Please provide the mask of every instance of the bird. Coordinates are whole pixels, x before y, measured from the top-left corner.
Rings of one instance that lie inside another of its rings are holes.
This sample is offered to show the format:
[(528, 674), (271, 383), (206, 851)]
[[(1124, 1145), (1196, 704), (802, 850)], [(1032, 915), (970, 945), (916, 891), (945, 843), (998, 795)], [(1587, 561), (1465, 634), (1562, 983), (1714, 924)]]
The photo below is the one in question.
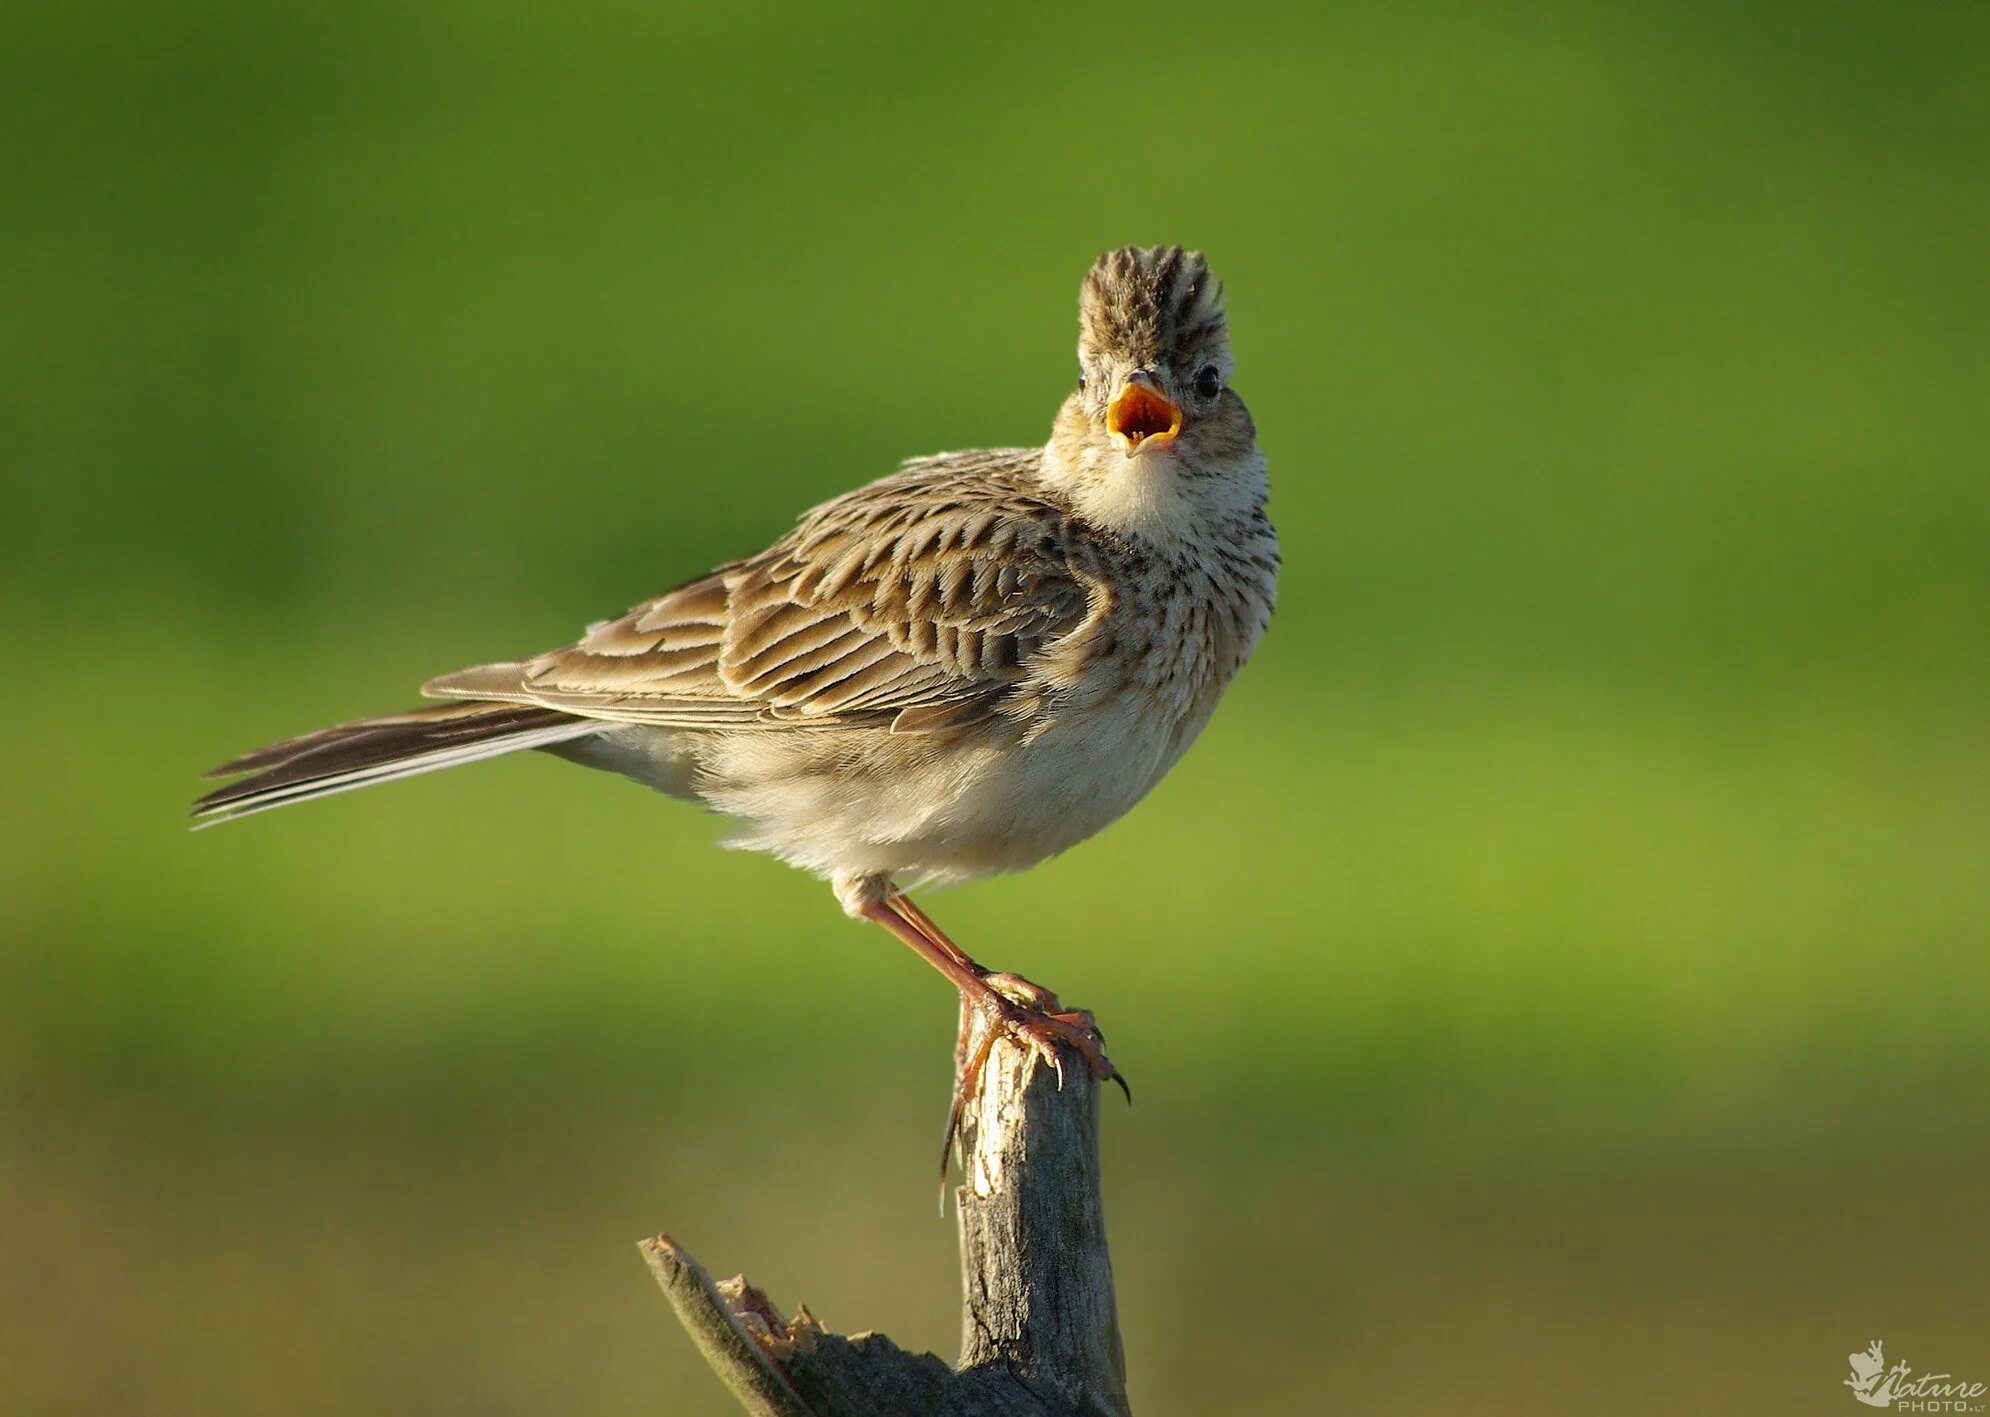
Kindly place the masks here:
[(1064, 1074), (1059, 1043), (1125, 1088), (1092, 1017), (1027, 979), (979, 964), (913, 902), (908, 892), (1028, 868), (1090, 837), (1133, 807), (1185, 753), (1267, 630), (1281, 561), (1254, 420), (1235, 386), (1224, 289), (1198, 250), (1129, 246), (1102, 252), (1080, 283), (1078, 376), (1042, 446), (944, 453), (906, 461), (896, 472), (814, 507), (774, 543), (590, 627), (576, 643), (532, 657), (441, 674), (420, 689), (435, 704), (306, 733), (231, 759), (208, 774), (231, 779), (194, 803), (197, 826), (531, 748), (620, 775), (728, 818), (730, 846), (767, 853), (826, 880), (847, 915), (881, 925), (947, 977), (963, 1000), (946, 1146), (950, 1147), (999, 1028)]

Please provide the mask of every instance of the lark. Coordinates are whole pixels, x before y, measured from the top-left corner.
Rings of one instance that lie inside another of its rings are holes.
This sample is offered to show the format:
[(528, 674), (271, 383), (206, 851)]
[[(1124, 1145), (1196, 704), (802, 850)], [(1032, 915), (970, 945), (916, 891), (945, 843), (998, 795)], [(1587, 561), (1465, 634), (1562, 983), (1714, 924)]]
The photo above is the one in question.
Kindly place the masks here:
[(1135, 805), (1184, 754), (1267, 629), (1280, 559), (1253, 420), (1235, 387), (1223, 292), (1200, 252), (1131, 246), (1101, 254), (1081, 283), (1077, 384), (1058, 410), (1044, 446), (936, 454), (815, 508), (776, 543), (593, 626), (578, 642), (529, 659), (463, 669), (422, 686), (437, 705), (331, 727), (242, 755), (210, 773), (235, 779), (198, 800), (194, 815), (208, 823), (531, 748), (613, 772), (730, 818), (729, 845), (768, 853), (825, 879), (848, 915), (884, 926), (954, 983), (963, 998), (950, 1138), (999, 1026), (1060, 1066), (1057, 1044), (1071, 1044), (1102, 1077), (1119, 1077), (1090, 1018), (1029, 981), (985, 968), (951, 940), (905, 892), (1029, 867), (1090, 837)]

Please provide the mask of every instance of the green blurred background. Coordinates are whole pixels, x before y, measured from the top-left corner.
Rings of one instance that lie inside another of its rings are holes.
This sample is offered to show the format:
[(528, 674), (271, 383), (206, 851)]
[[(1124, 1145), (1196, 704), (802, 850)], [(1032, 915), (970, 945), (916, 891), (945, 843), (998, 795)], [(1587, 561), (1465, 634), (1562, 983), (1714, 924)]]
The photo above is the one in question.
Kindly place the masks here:
[(1847, 4), (1053, 8), (1006, 6), (959, 22), (920, 8), (11, 2), (0, 22), (0, 454), (5, 463), (6, 843), (0, 867), (0, 1409), (10, 1413), (728, 1412), (631, 1248), (658, 1228), (839, 1328), (955, 1351), (955, 1241), (931, 1206), (954, 1012), (942, 981), (800, 874), (714, 848), (712, 819), (544, 758), (503, 761), (190, 838), (182, 817), (201, 767), (272, 737), (403, 703), (426, 674), (565, 641), (584, 624), (776, 535), (807, 505), (931, 449), (1038, 441), (1072, 377), (1077, 279), (1103, 245), (1200, 244), (1229, 285), (1241, 387), (1260, 420), (1288, 562), (1274, 631), (1195, 752), (1128, 821), (1036, 872), (928, 902), (968, 946), (1097, 1010), (1140, 1101), (1106, 1113), (1108, 1205), (1139, 1411), (1846, 1412), (1845, 1354), (1877, 1337), (1913, 1367), (1990, 1380), (1990, 564), (1987, 10)]

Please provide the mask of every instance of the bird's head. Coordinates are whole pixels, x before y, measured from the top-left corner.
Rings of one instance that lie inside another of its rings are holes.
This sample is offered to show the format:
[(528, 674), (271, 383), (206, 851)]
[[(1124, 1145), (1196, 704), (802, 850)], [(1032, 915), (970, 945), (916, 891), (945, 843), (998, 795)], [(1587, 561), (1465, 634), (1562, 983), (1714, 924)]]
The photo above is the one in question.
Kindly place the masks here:
[(1077, 395), (1087, 419), (1116, 450), (1129, 457), (1174, 453), (1224, 410), (1232, 368), (1222, 291), (1202, 254), (1177, 247), (1125, 247), (1102, 254), (1087, 273), (1081, 289), (1080, 384)]
[(1233, 468), (1243, 475), (1258, 465), (1251, 417), (1230, 383), (1233, 367), (1222, 289), (1201, 253), (1173, 246), (1144, 248), (1129, 246), (1102, 253), (1085, 276), (1080, 295), (1079, 383), (1061, 410), (1048, 452), (1055, 476), (1090, 485), (1094, 499), (1106, 497), (1105, 484), (1116, 484), (1111, 497), (1150, 501), (1165, 494), (1181, 469), (1220, 474)]

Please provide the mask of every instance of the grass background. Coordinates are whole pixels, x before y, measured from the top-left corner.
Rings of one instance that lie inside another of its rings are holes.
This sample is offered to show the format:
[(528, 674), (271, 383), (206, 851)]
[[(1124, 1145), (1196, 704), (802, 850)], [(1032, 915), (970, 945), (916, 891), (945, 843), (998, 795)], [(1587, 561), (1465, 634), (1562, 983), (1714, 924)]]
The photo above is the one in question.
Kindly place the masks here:
[(199, 768), (271, 737), (402, 703), (434, 671), (534, 649), (779, 532), (800, 509), (922, 451), (1038, 440), (1071, 378), (1077, 277), (1098, 248), (1130, 240), (1200, 244), (1229, 285), (1241, 387), (1261, 422), (1287, 560), (1274, 632), (1195, 752), (1124, 824), (1025, 878), (967, 887), (932, 904), (968, 946), (1099, 1011), (1141, 1102), (1106, 1116), (1109, 1201), (1135, 1401), (1141, 1411), (1844, 1411), (1843, 1355), (1876, 1337), (1916, 1368), (1987, 1379), (1990, 710), (1986, 12), (1966, 5), (1148, 7), (1105, 15), (1014, 5), (961, 21), (918, 8), (15, 2), (0, 42), (0, 465), (5, 465), (6, 849), (0, 856), (0, 1408), (27, 1413), (725, 1412), (630, 1248), (658, 1228), (839, 1327), (954, 1351), (954, 1240), (930, 1209), (953, 1011), (941, 983), (798, 874), (711, 848), (712, 820), (546, 759), (506, 761), (189, 839), (181, 815)]

